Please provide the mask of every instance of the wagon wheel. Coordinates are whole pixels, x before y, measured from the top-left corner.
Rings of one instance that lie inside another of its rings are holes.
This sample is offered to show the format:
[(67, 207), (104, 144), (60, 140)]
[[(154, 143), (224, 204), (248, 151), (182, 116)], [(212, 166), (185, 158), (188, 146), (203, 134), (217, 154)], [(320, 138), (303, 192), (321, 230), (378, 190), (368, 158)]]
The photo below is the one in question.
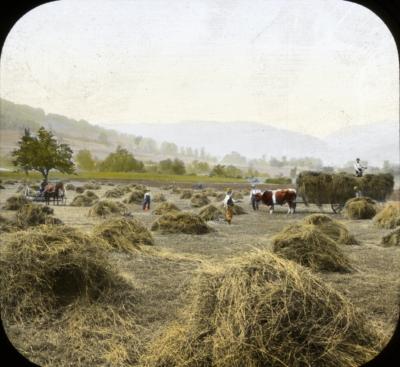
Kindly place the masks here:
[(344, 204), (335, 204), (331, 203), (331, 208), (335, 214), (338, 214), (343, 210)]

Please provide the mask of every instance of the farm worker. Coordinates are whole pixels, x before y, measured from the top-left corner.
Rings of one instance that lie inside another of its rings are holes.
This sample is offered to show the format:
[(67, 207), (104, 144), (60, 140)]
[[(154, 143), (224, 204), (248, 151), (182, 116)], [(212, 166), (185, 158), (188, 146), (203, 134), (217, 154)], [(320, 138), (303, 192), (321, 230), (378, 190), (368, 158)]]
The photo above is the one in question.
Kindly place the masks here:
[(255, 188), (257, 187), (253, 184), (250, 192), (250, 201), (252, 205), (254, 211), (255, 210), (259, 210), (259, 203), (256, 199), (256, 194), (261, 193), (261, 190)]
[(150, 191), (146, 191), (144, 195), (143, 206), (143, 210), (148, 210), (150, 209), (150, 205), (151, 199)]
[(355, 175), (358, 177), (362, 177), (363, 175), (363, 171), (368, 168), (363, 166), (362, 166), (360, 162), (360, 158), (357, 158), (355, 164), (354, 162)]
[(234, 202), (235, 202), (232, 197), (232, 190), (230, 189), (229, 188), (223, 202), (225, 210), (225, 218), (229, 225), (231, 223), (233, 215), (233, 210)]
[(39, 194), (41, 197), (47, 184), (47, 180), (45, 179), (44, 178), (40, 185)]

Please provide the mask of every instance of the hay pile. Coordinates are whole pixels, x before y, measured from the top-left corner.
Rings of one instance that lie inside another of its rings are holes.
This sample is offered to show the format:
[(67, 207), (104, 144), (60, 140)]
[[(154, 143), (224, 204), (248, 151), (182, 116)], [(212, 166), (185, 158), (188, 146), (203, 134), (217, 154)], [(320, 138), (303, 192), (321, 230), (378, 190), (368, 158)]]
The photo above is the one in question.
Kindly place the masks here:
[(217, 193), (217, 195), (215, 197), (215, 201), (223, 201), (226, 195), (225, 193)]
[(192, 197), (193, 193), (191, 190), (183, 190), (181, 194), (180, 199), (190, 199)]
[(140, 204), (143, 202), (144, 198), (145, 191), (139, 190), (135, 190), (131, 192), (128, 198), (123, 201), (126, 203), (132, 204), (130, 203)]
[(87, 195), (87, 193), (83, 194), (82, 194), (75, 196), (73, 200), (70, 204), (70, 206), (88, 207), (93, 205), (98, 199), (97, 195), (94, 194), (94, 196), (90, 195)]
[(63, 366), (67, 360), (70, 365), (107, 365), (120, 366), (133, 364), (137, 361), (142, 342), (139, 337), (140, 331), (136, 325), (135, 306), (138, 292), (117, 275), (108, 261), (105, 249), (109, 247), (102, 239), (91, 237), (66, 226), (44, 226), (9, 235), (2, 249), (0, 272), (2, 321), (7, 325), (16, 327), (25, 332), (17, 334), (13, 341), (20, 342), (27, 349), (23, 354), (32, 361), (40, 365)]
[(216, 197), (217, 195), (216, 191), (210, 188), (209, 189), (203, 190), (202, 193), (206, 196)]
[(173, 233), (202, 234), (208, 233), (212, 230), (205, 222), (201, 217), (195, 214), (187, 212), (172, 212), (174, 213), (164, 214), (157, 220), (152, 224), (151, 229), (153, 231), (159, 231), (163, 234)]
[(71, 183), (67, 183), (65, 187), (66, 190), (76, 190), (76, 189), (75, 185)]
[(400, 246), (400, 227), (398, 227), (398, 228), (386, 235), (382, 238), (381, 244), (384, 246)]
[(373, 219), (376, 225), (381, 228), (392, 229), (400, 225), (400, 202), (388, 202), (385, 206), (381, 211), (377, 213)]
[(243, 199), (243, 195), (239, 192), (233, 192), (232, 197), (235, 200), (241, 200)]
[(87, 190), (89, 191), (85, 191), (84, 194), (85, 195), (88, 197), (93, 199), (94, 200), (98, 200), (99, 198), (96, 193), (93, 192), (93, 191)]
[(140, 365), (150, 367), (217, 366), (221, 367), (242, 366), (260, 367), (264, 366), (279, 367), (323, 366), (327, 367), (348, 366), (359, 366), (376, 356), (382, 348), (382, 340), (367, 319), (341, 294), (305, 269), (265, 251), (240, 257), (223, 266), (206, 268), (196, 279), (189, 295), (191, 300), (182, 313), (180, 320), (171, 324), (150, 346), (148, 353), (142, 357)]
[(211, 221), (218, 220), (224, 218), (224, 213), (219, 209), (213, 205), (209, 204), (201, 209), (198, 214), (203, 220), (207, 221)]
[(109, 198), (119, 198), (123, 196), (131, 191), (129, 187), (127, 186), (125, 186), (119, 185), (115, 187), (109, 190), (108, 190), (104, 193), (104, 197)]
[(352, 268), (349, 260), (335, 242), (335, 241), (322, 232), (314, 224), (291, 224), (285, 228), (272, 238), (273, 251), (284, 258), (294, 261), (315, 271), (328, 272), (351, 272)]
[(104, 217), (109, 215), (120, 214), (124, 214), (128, 212), (128, 211), (127, 207), (122, 203), (108, 200), (101, 200), (97, 202), (90, 208), (90, 209), (88, 213), (89, 216), (97, 216)]
[(336, 220), (333, 219), (327, 215), (321, 214), (313, 214), (304, 218), (303, 221), (304, 224), (311, 224), (316, 226), (319, 230), (332, 239), (337, 243), (347, 245), (355, 245), (360, 244), (349, 232), (345, 225)]
[(119, 218), (117, 219), (111, 219), (97, 225), (93, 230), (94, 235), (102, 238), (110, 244), (112, 248), (130, 253), (134, 252), (140, 248), (139, 245), (155, 245), (151, 233), (141, 223), (134, 219)]
[(190, 203), (192, 207), (201, 207), (209, 204), (210, 202), (210, 200), (204, 194), (196, 193), (198, 194), (194, 194), (191, 198)]
[(166, 200), (166, 198), (164, 194), (162, 193), (158, 193), (154, 194), (154, 195), (152, 199), (155, 202), (165, 202)]
[(5, 204), (3, 207), (3, 209), (10, 210), (17, 210), (19, 209), (26, 204), (28, 204), (32, 202), (24, 196), (22, 195), (18, 195), (16, 196), (12, 196), (7, 199)]
[(164, 202), (157, 206), (157, 207), (153, 212), (153, 214), (159, 215), (168, 214), (172, 212), (177, 212), (181, 210), (174, 204), (170, 202)]
[(20, 230), (20, 228), (16, 225), (15, 221), (11, 220), (8, 219), (0, 215), (0, 233), (5, 233), (12, 232)]
[(354, 198), (347, 201), (344, 207), (344, 214), (347, 218), (352, 219), (369, 219), (373, 218), (376, 214), (377, 210), (376, 209), (376, 203), (371, 199), (367, 197), (361, 197), (359, 198)]
[(99, 190), (101, 189), (101, 185), (95, 182), (88, 182), (90, 183), (85, 183), (83, 187), (84, 187), (85, 190)]
[(54, 210), (48, 206), (44, 205), (40, 205), (32, 203), (23, 206), (18, 210), (15, 217), (15, 221), (16, 225), (20, 228), (26, 228), (30, 226), (36, 226), (42, 224), (62, 224), (61, 220), (52, 216), (54, 212)]
[(75, 189), (76, 193), (81, 194), (82, 194), (85, 190), (83, 186), (77, 186)]
[(175, 194), (180, 194), (182, 190), (181, 189), (181, 188), (174, 186), (173, 188), (172, 186), (171, 192)]

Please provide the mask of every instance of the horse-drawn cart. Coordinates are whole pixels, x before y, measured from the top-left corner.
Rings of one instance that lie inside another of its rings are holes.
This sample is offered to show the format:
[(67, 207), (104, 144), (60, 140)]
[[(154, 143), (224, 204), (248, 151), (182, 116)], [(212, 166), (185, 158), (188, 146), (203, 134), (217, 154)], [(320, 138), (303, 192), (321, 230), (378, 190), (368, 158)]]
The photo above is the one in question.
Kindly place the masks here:
[(392, 193), (394, 185), (394, 178), (392, 174), (368, 174), (362, 177), (356, 177), (347, 173), (331, 173), (308, 171), (303, 171), (298, 176), (296, 181), (298, 197), (303, 198), (301, 202), (308, 206), (308, 204), (314, 204), (320, 207), (323, 205), (329, 205), (334, 213), (340, 213), (343, 209), (346, 201), (359, 195), (366, 196), (377, 201), (384, 201), (388, 195)]
[[(61, 186), (61, 190), (54, 191), (50, 192), (42, 191), (44, 192), (34, 190), (30, 186), (26, 184), (23, 190), (23, 195), (28, 199), (33, 202), (42, 202), (48, 204), (50, 203), (50, 198), (53, 198), (53, 204), (57, 203), (57, 206), (61, 202), (62, 205), (66, 205), (67, 199), (66, 191), (63, 185)], [(54, 184), (55, 188), (57, 184)]]

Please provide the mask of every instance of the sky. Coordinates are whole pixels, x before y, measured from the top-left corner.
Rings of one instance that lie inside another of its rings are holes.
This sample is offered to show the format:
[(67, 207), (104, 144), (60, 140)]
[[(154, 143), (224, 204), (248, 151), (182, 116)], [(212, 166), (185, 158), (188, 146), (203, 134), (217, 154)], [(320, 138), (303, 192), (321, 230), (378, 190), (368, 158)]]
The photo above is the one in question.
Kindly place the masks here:
[(111, 128), (129, 126), (136, 123), (170, 123), (186, 121), (207, 121), (222, 122), (245, 121), (262, 123), (281, 128), (323, 137), (343, 127), (388, 121), (399, 121), (399, 68), (395, 42), (385, 24), (371, 11), (359, 5), (340, 0), (188, 0), (102, 0), (94, 1), (61, 0), (36, 7), (21, 18), (11, 30), (3, 47), (0, 62), (0, 96), (14, 102), (42, 108), (48, 113), (56, 113)]

